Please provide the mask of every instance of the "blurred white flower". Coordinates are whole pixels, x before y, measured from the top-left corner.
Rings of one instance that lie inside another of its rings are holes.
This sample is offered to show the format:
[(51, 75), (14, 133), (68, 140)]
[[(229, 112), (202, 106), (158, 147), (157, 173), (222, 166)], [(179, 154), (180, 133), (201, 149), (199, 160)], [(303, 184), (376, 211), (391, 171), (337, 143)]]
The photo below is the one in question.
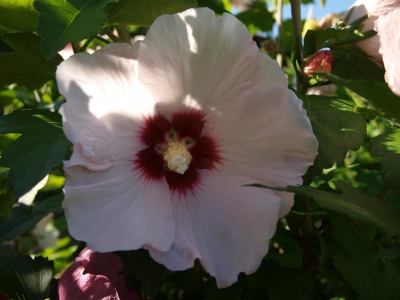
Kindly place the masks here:
[[(344, 21), (345, 20), (346, 24), (350, 24), (360, 18), (369, 13), (370, 17), (363, 22), (364, 26), (362, 31), (364, 32), (375, 29), (375, 23), (379, 16), (386, 14), (394, 10), (395, 8), (400, 7), (400, 0), (357, 0), (348, 10), (343, 16)], [(379, 37), (376, 35), (372, 37), (362, 41), (356, 43), (359, 47), (365, 51), (367, 55), (369, 55), (376, 63), (381, 64), (383, 59), (379, 53)]]
[(196, 257), (211, 275), (216, 276), (218, 287), (225, 287), (236, 282), (239, 272), (254, 273), (268, 250), (270, 238), (274, 235), (278, 218), (288, 213), (293, 203), (293, 194), (242, 186), (256, 182), (275, 187), (302, 184), (302, 176), (313, 162), (317, 153), (317, 142), (301, 101), (287, 87), (286, 77), (276, 62), (260, 52), (246, 27), (229, 13), (217, 18), (209, 8), (198, 8), (178, 14), (161, 16), (154, 22), (143, 41), (135, 43), (133, 47), (127, 44), (110, 44), (92, 55), (81, 53), (73, 56), (58, 67), (57, 80), (60, 91), (68, 101), (60, 108), (65, 134), (75, 147), (70, 160), (64, 163), (66, 175), (64, 207), (71, 235), (77, 239), (85, 241), (91, 249), (101, 252), (145, 248), (155, 260), (171, 270), (182, 270), (193, 267)]
[(395, 94), (400, 95), (400, 63), (399, 59), (400, 53), (400, 8), (398, 8), (378, 18), (376, 25), (377, 30), (379, 34), (380, 46), (379, 52), (382, 56), (386, 71), (385, 75), (385, 79), (389, 86)]

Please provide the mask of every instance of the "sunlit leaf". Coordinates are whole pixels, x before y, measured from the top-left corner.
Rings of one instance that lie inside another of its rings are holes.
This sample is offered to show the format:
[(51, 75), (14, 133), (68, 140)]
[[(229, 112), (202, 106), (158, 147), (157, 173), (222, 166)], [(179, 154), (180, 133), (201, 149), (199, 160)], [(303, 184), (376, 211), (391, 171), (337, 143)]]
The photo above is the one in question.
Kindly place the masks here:
[(56, 215), (62, 213), (61, 203), (63, 199), (63, 195), (58, 195), (53, 197), (46, 199), (38, 203), (33, 205), (32, 207), (21, 204), (13, 209), (8, 217), (1, 223), (0, 228), (0, 243), (7, 240), (11, 240), (13, 238), (18, 235), (24, 234), (34, 226), (41, 220), (50, 213), (54, 213)]
[(40, 12), (39, 20), (39, 25), (37, 29), (38, 34), (43, 37), (40, 48), (46, 58), (49, 59), (57, 55), (57, 52), (63, 49), (69, 42), (78, 42), (89, 37), (94, 33), (101, 33), (102, 27), (107, 21), (106, 5), (112, 2), (117, 2), (117, 0), (35, 0), (34, 5), (36, 9)]
[(333, 49), (332, 52), (334, 60), (339, 58), (348, 53), (348, 58), (334, 68), (331, 73), (342, 78), (346, 79), (350, 79), (384, 81), (384, 70), (364, 54), (358, 51), (346, 49), (347, 50), (337, 49)]
[(31, 90), (39, 88), (47, 81), (55, 78), (56, 66), (62, 62), (61, 56), (57, 55), (51, 60), (46, 61), (39, 49), (40, 37), (39, 37), (32, 33), (15, 33), (1, 36), (3, 40), (17, 52), (0, 53), (0, 86), (2, 85), (15, 83), (26, 86)]
[(379, 253), (379, 245), (366, 237), (359, 231), (355, 228), (346, 224), (342, 221), (337, 220), (333, 220), (334, 230), (335, 237), (339, 240), (350, 255), (350, 257), (339, 253), (333, 253), (334, 265), (355, 290), (366, 300), (391, 299), (400, 299), (400, 270), (393, 266), (391, 262), (386, 262), (383, 266), (383, 268), (378, 265)]
[(307, 111), (312, 125), (313, 131), (319, 143), (318, 153), (313, 166), (311, 166), (307, 174), (311, 179), (315, 176), (320, 174), (322, 170), (332, 167), (334, 163), (343, 161), (348, 149), (357, 150), (363, 142), (366, 131), (366, 123), (364, 117), (352, 111), (355, 105), (350, 101), (334, 97), (310, 95), (299, 95), (304, 102), (304, 107)]
[(265, 4), (259, 5), (248, 10), (240, 13), (235, 16), (242, 21), (246, 25), (253, 35), (258, 31), (271, 31), (274, 24), (273, 14), (266, 8)]
[(121, 0), (117, 3), (111, 4), (108, 11), (108, 24), (144, 25), (147, 26), (151, 25), (154, 20), (159, 16), (165, 14), (171, 14), (184, 11), (190, 8), (198, 7), (196, 0), (156, 0), (152, 1), (134, 0)]
[[(343, 44), (352, 44), (358, 41), (364, 40), (373, 36), (377, 34), (376, 32), (372, 30), (364, 32), (359, 32), (359, 25), (350, 26), (339, 28), (329, 28), (321, 30), (315, 30), (315, 46), (317, 50), (328, 47), (332, 49), (340, 48)], [(346, 47), (347, 49), (350, 47)]]
[(63, 187), (65, 178), (64, 176), (60, 176), (52, 174), (50, 174), (48, 180), (46, 184), (41, 190), (42, 191), (48, 191), (60, 189)]
[(39, 14), (33, 6), (33, 0), (0, 0), (0, 34), (8, 33), (23, 32), (31, 32), (36, 30), (37, 26), (37, 18)]
[(381, 111), (382, 116), (391, 119), (400, 120), (400, 97), (394, 94), (389, 87), (386, 82), (382, 82), (369, 80), (347, 80), (331, 74), (320, 74), (329, 80), (338, 85), (348, 88), (354, 92), (361, 96), (367, 100), (375, 107)]
[(122, 252), (118, 252), (118, 254), (124, 262), (125, 267), (122, 273), (135, 273), (136, 277), (141, 281), (143, 289), (148, 297), (151, 297), (155, 295), (160, 284), (167, 274), (168, 270), (162, 265), (154, 261), (150, 256), (147, 250), (140, 249), (140, 250)]
[(0, 134), (11, 133), (21, 133), (22, 135), (5, 150), (1, 153), (0, 165), (10, 168), (9, 179), (10, 184), (15, 186), (14, 190), (17, 198), (23, 195), (36, 185), (43, 177), (50, 173), (51, 169), (61, 163), (71, 145), (65, 136), (61, 127), (61, 116), (57, 113), (40, 110), (17, 110), (11, 114), (0, 117)]
[(20, 299), (33, 300), (45, 299), (49, 297), (51, 280), (53, 276), (53, 262), (48, 260), (40, 256), (33, 259), (28, 255), (22, 256), (17, 256), (12, 254), (8, 255), (4, 255), (0, 254), (0, 290), (9, 296), (13, 299), (19, 299), (15, 297), (18, 295)]
[(374, 155), (381, 156), (380, 165), (381, 165), (381, 169), (385, 174), (385, 179), (388, 181), (392, 191), (398, 192), (400, 189), (400, 129), (394, 129), (393, 132), (377, 136), (371, 140), (371, 153)]

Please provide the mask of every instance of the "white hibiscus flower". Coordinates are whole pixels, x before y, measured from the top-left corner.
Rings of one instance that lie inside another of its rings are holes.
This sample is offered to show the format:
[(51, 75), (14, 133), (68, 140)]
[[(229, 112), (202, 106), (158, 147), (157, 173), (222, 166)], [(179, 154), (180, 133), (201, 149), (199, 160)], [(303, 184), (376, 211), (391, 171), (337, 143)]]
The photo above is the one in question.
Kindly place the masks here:
[(293, 203), (293, 194), (242, 186), (256, 182), (281, 187), (303, 183), (301, 177), (316, 157), (317, 143), (301, 101), (287, 87), (287, 80), (277, 63), (259, 51), (246, 27), (229, 13), (217, 18), (210, 9), (200, 8), (173, 15), (160, 16), (152, 25), (145, 39), (132, 47), (126, 44), (111, 44), (91, 55), (83, 53), (75, 55), (58, 67), (57, 78), (59, 89), (67, 101), (61, 109), (65, 134), (74, 145), (73, 156), (65, 164), (66, 179), (64, 207), (71, 235), (86, 242), (91, 249), (102, 252), (146, 248), (154, 259), (171, 270), (182, 270), (192, 267), (196, 257), (211, 275), (216, 276), (218, 287), (225, 287), (237, 281), (238, 274), (255, 272), (268, 250), (268, 240), (274, 235), (278, 218), (288, 213)]

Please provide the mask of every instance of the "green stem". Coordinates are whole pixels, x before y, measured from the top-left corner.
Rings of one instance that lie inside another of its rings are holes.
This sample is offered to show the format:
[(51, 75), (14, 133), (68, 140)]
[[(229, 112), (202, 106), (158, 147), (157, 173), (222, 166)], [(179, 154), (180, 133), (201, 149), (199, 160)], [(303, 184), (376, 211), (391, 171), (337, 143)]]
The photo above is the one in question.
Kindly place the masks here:
[(116, 29), (118, 33), (120, 40), (121, 41), (130, 44), (130, 35), (128, 30), (127, 29), (126, 25), (116, 25)]
[(111, 43), (107, 40), (101, 37), (96, 35), (95, 38), (96, 39), (107, 44)]
[(81, 48), (80, 47), (79, 42), (71, 42), (71, 45), (74, 53), (78, 53), (81, 52)]
[(104, 27), (103, 30), (104, 33), (109, 36), (112, 41), (115, 42), (119, 42), (119, 38), (115, 36), (111, 30), (107, 27)]
[[(299, 41), (299, 49), (301, 61), (303, 61), (304, 58), (302, 44), (302, 27), (301, 14), (301, 10), (300, 3), (301, 5), (301, 0), (290, 0), (291, 6), (292, 19), (293, 25), (294, 45), (296, 45), (296, 42)], [(300, 81), (297, 77), (297, 91), (301, 91), (302, 90), (302, 86)]]
[[(300, 5), (301, 1), (299, 0), (290, 0), (291, 4), (291, 11), (292, 15), (293, 27), (294, 39), (298, 39), (302, 42), (302, 28), (301, 13), (301, 9)], [(300, 47), (300, 51), (301, 59), (303, 59), (303, 50), (301, 45)]]
[(386, 181), (384, 185), (375, 198), (376, 198), (382, 202), (392, 193), (392, 191), (388, 183)]
[(92, 35), (85, 43), (81, 48), (81, 51), (84, 52), (92, 41), (96, 36), (97, 35), (96, 33)]

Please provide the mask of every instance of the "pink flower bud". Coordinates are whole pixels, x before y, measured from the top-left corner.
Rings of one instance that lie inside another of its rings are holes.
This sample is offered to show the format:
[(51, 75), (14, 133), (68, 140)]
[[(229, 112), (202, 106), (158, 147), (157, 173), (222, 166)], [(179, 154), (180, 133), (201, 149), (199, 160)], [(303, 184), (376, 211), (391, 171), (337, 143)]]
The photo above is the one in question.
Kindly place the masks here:
[(303, 71), (303, 75), (305, 76), (309, 76), (314, 72), (319, 72), (330, 73), (332, 68), (332, 54), (330, 51), (326, 50), (322, 50), (315, 53), (306, 59), (304, 63)]
[(78, 299), (90, 299), (139, 300), (140, 298), (135, 289), (126, 285), (125, 280), (126, 275), (120, 275), (124, 265), (119, 256), (113, 253), (101, 253), (95, 252), (86, 247), (75, 260), (73, 264), (65, 271), (60, 280), (58, 286), (59, 300)]

